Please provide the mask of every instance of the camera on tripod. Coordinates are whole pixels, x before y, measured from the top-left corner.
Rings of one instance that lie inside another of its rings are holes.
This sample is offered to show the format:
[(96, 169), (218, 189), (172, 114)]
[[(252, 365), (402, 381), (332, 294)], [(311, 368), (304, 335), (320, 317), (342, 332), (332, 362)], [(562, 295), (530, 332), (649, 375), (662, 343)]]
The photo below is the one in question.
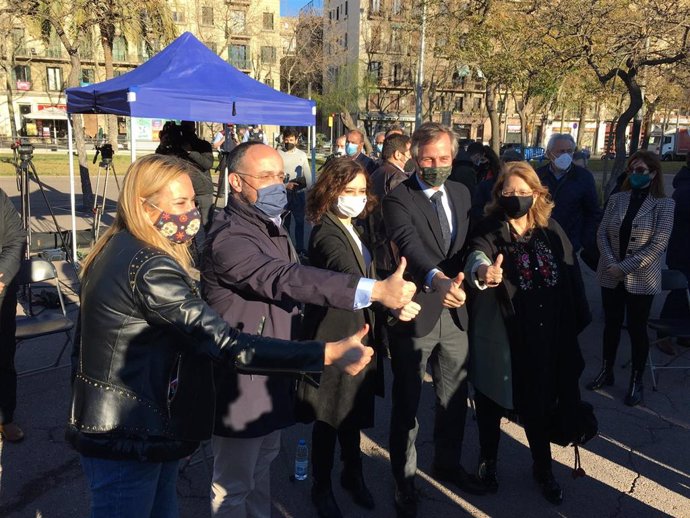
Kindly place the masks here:
[(114, 150), (111, 144), (106, 143), (100, 146), (96, 145), (95, 147), (96, 151), (93, 161), (94, 165), (97, 162), (99, 154), (100, 153), (103, 162), (112, 162), (114, 154)]
[(19, 156), (22, 161), (28, 161), (32, 159), (34, 151), (34, 147), (29, 141), (25, 139), (21, 139), (18, 144), (17, 149)]

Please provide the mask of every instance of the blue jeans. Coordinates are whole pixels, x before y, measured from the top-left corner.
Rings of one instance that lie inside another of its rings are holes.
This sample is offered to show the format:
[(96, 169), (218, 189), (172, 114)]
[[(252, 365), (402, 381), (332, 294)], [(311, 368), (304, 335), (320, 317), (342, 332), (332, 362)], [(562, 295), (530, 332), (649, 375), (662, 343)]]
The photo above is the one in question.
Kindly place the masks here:
[(178, 461), (173, 461), (160, 463), (150, 462), (111, 460), (81, 456), (81, 463), (91, 492), (92, 504), (91, 518), (178, 518), (178, 512), (176, 488), (178, 466)]

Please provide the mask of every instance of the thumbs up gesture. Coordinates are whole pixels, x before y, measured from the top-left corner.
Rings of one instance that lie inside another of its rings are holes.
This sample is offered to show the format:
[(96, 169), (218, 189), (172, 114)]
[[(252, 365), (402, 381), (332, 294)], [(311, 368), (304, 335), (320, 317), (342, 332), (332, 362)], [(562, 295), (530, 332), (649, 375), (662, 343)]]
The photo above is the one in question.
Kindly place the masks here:
[(462, 283), (464, 280), (464, 273), (460, 272), (455, 278), (450, 278), (441, 272), (439, 272), (432, 278), (432, 288), (443, 295), (443, 299), (442, 303), (445, 308), (458, 308), (465, 304), (466, 298), (466, 293), (462, 287)]
[(324, 359), (324, 365), (335, 365), (338, 369), (351, 375), (356, 375), (370, 362), (374, 352), (373, 348), (363, 345), (362, 341), (369, 331), (369, 325), (365, 324), (362, 328), (353, 335), (336, 342), (329, 342), (325, 344)]
[(411, 301), (416, 291), (416, 284), (404, 280), (403, 276), (406, 266), (406, 259), (402, 256), (399, 266), (393, 274), (383, 281), (377, 281), (374, 286), (371, 299), (372, 302), (378, 302), (391, 309), (395, 309), (402, 308)]
[(503, 254), (498, 254), (493, 264), (480, 266), (477, 270), (477, 277), (481, 280), (489, 287), (497, 287), (502, 281), (503, 271), (502, 266), (503, 258)]

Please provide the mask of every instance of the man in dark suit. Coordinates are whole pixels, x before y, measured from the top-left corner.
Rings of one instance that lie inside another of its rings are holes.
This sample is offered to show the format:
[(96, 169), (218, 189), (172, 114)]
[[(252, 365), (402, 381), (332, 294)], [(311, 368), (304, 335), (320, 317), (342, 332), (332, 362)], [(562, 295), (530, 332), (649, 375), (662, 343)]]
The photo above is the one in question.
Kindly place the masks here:
[(399, 516), (415, 517), (417, 504), (414, 482), (416, 470), (416, 451), (414, 445), (418, 428), (416, 416), (427, 361), (431, 362), (436, 398), (433, 475), (439, 480), (452, 483), (471, 494), (484, 494), (484, 488), (462, 468), (460, 461), (467, 403), (466, 365), (468, 354), (467, 319), (461, 259), (469, 225), (470, 193), (461, 183), (445, 181), (451, 173), (453, 159), (457, 151), (457, 139), (451, 129), (436, 123), (425, 123), (412, 134), (412, 154), (418, 165), (418, 171), (383, 199), (384, 222), (388, 236), (408, 262), (408, 269), (419, 290), (414, 300), (421, 305), (421, 311), (413, 322), (397, 324), (390, 329), (391, 361), (394, 376), (390, 436), (391, 464), (396, 485), (395, 502)]
[(382, 154), (383, 164), (374, 171), (371, 176), (371, 180), (373, 185), (374, 193), (381, 199), (403, 181), (410, 177), (412, 173), (404, 171), (404, 166), (411, 157), (410, 151), (411, 143), (410, 137), (402, 134), (393, 134), (384, 140)]
[(357, 162), (371, 175), (377, 167), (375, 161), (370, 158), (363, 152), (364, 140), (364, 135), (359, 129), (353, 129), (348, 132), (346, 136), (346, 145), (345, 149), (346, 155)]

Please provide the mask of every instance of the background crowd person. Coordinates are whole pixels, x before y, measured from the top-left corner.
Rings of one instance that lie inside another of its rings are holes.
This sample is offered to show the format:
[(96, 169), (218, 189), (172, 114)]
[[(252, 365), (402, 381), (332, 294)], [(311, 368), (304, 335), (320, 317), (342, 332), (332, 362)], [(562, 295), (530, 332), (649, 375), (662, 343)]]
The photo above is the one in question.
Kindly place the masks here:
[[(666, 256), (666, 263), (669, 269), (681, 271), (690, 284), (690, 153), (686, 157), (686, 164), (678, 171), (673, 180), (674, 191), (672, 197), (675, 202), (674, 221)], [(688, 302), (686, 290), (674, 290), (668, 294), (661, 312), (661, 318), (682, 319), (690, 319), (690, 308)], [(678, 345), (689, 347), (690, 343), (689, 339), (679, 338), (677, 341)], [(673, 352), (672, 348), (667, 348), (667, 352)]]
[(382, 131), (375, 133), (374, 142), (374, 147), (371, 154), (371, 158), (380, 163), (382, 159), (382, 154), (384, 142), (386, 137), (386, 133)]
[(477, 289), (470, 292), (470, 379), (475, 389), (475, 400), (480, 443), (479, 477), (491, 492), (498, 491), (497, 463), (501, 420), (507, 409), (517, 412), (523, 422), (533, 461), (533, 476), (541, 486), (544, 498), (558, 505), (563, 499), (562, 489), (553, 476), (549, 436), (550, 414), (557, 403), (574, 416), (579, 397), (578, 380), (584, 365), (576, 336), (589, 324), (589, 311), (577, 260), (567, 237), (561, 228), (550, 216), (554, 204), (532, 168), (526, 161), (507, 164), (494, 185), (492, 202), (487, 208), (487, 216), (474, 230), (469, 244), (465, 275)]
[(512, 162), (524, 161), (521, 154), (511, 149), (507, 150), (500, 159), (490, 146), (483, 146), (483, 154), (478, 160), (479, 165), (477, 171), (479, 182), (473, 196), (471, 214), (474, 220), (477, 221), (483, 219), (485, 206), (490, 203), (494, 186), (503, 169), (503, 165)]
[(346, 139), (345, 152), (348, 157), (357, 162), (366, 170), (368, 174), (372, 174), (377, 167), (375, 162), (363, 152), (364, 142), (364, 135), (359, 129), (352, 129), (346, 135)]
[(347, 135), (343, 134), (335, 139), (334, 148), (334, 156), (346, 156), (346, 149)]
[[(205, 299), (230, 324), (271, 337), (286, 339), (300, 334), (300, 311), (302, 302), (353, 311), (366, 307), (375, 301), (393, 309), (407, 304), (414, 293), (414, 285), (397, 276), (379, 282), (359, 275), (342, 274), (301, 265), (282, 222), (287, 201), (282, 158), (275, 149), (257, 142), (249, 142), (236, 147), (228, 158), (230, 198), (226, 207), (216, 217), (210, 230), (202, 270), (202, 292)], [(212, 488), (212, 510), (215, 517), (269, 518), (271, 514), (270, 466), (280, 450), (280, 430), (294, 423), (294, 379), (284, 376), (243, 376), (220, 364), (215, 370), (216, 408), (213, 438), (214, 465)]]
[(258, 142), (263, 144), (268, 145), (268, 138), (261, 125), (257, 125), (253, 126), (249, 126), (244, 133), (242, 138), (242, 142)]
[(661, 163), (657, 155), (651, 152), (639, 150), (629, 158), (626, 165), (627, 176), (619, 193), (613, 195), (609, 200), (597, 235), (600, 254), (597, 273), (601, 289), (605, 323), (603, 335), (602, 369), (587, 388), (594, 390), (614, 383), (614, 364), (623, 324), (625, 318), (632, 349), (632, 368), (629, 385), (624, 401), (626, 405), (635, 406), (643, 400), (643, 376), (649, 349), (647, 322), (654, 295), (661, 292), (661, 258), (668, 245), (674, 221), (674, 200), (665, 196)]
[[(308, 304), (305, 309), (303, 338), (319, 339), (352, 334), (349, 329), (360, 330), (366, 322), (369, 326), (369, 334), (361, 341), (374, 349), (375, 355), (368, 367), (356, 376), (345, 377), (335, 369), (324, 369), (317, 388), (307, 382), (300, 385), (300, 401), (309, 420), (315, 419), (312, 434), (313, 500), (321, 518), (337, 518), (342, 516), (332, 491), (331, 480), (336, 439), (340, 442), (343, 469), (340, 480), (342, 486), (351, 493), (355, 503), (367, 509), (374, 509), (374, 498), (364, 482), (360, 445), (360, 430), (374, 426), (374, 395), (383, 396), (383, 371), (382, 356), (377, 349), (381, 339), (375, 335), (377, 318), (386, 318), (381, 312), (375, 312), (373, 306), (354, 311)], [(309, 246), (309, 259), (312, 266), (353, 275), (377, 278), (375, 258), (369, 237), (359, 226), (353, 225), (353, 218), (364, 218), (375, 209), (377, 201), (372, 192), (367, 173), (355, 162), (348, 160), (334, 160), (327, 165), (309, 196), (307, 211), (309, 220), (315, 223)], [(419, 310), (417, 303), (411, 302), (396, 315), (402, 320), (410, 320)], [(402, 275), (404, 263), (398, 273)]]
[(156, 150), (156, 154), (173, 155), (188, 161), (196, 167), (190, 174), (196, 197), (196, 204), (201, 215), (202, 226), (206, 226), (213, 217), (214, 203), (214, 189), (210, 171), (214, 162), (213, 149), (211, 144), (197, 136), (194, 121), (182, 121), (179, 127), (174, 121), (167, 121), (160, 133), (160, 144)]
[(466, 186), (469, 191), (471, 196), (473, 196), (477, 185), (477, 164), (483, 157), (483, 145), (478, 142), (471, 142), (465, 151), (461, 146), (454, 160), (451, 173), (449, 180), (461, 183)]
[(278, 151), (283, 161), (288, 201), (287, 208), (289, 212), (285, 217), (284, 224), (289, 231), (291, 223), (294, 223), (293, 242), (299, 254), (306, 250), (304, 243), (306, 192), (312, 185), (312, 175), (307, 154), (298, 148), (299, 133), (294, 128), (288, 128), (283, 131), (283, 146)]
[(418, 171), (383, 199), (384, 222), (388, 236), (407, 260), (408, 270), (419, 290), (414, 300), (422, 307), (414, 321), (397, 323), (389, 329), (390, 352), (393, 375), (390, 451), (391, 466), (395, 483), (395, 504), (399, 515), (407, 517), (417, 516), (417, 498), (414, 481), (417, 468), (415, 443), (418, 427), (416, 417), (426, 366), (430, 362), (436, 397), (436, 411), (434, 425), (434, 444), (433, 475), (439, 480), (453, 483), (463, 490), (475, 494), (485, 493), (484, 488), (465, 471), (460, 463), (467, 405), (466, 363), (468, 358), (467, 321), (461, 259), (469, 226), (470, 195), (466, 187), (458, 182), (447, 182), (457, 150), (457, 137), (451, 129), (436, 123), (424, 123), (412, 135), (412, 154), (418, 165)]
[(306, 342), (302, 343), (252, 336), (233, 329), (201, 299), (190, 275), (191, 264), (188, 243), (200, 226), (200, 215), (194, 204), (194, 191), (189, 176), (195, 172), (191, 164), (170, 156), (149, 155), (132, 163), (124, 180), (114, 222), (94, 246), (82, 267), (81, 338), (75, 373), (67, 439), (81, 455), (81, 462), (91, 491), (92, 517), (177, 518), (177, 482), (178, 459), (191, 455), (202, 441), (210, 437), (213, 409), (212, 360), (247, 371), (316, 372), (335, 361), (355, 375), (366, 365), (372, 353), (360, 343), (360, 333), (337, 343)]
[(14, 363), (16, 344), (15, 336), (16, 330), (17, 295), (17, 286), (14, 282), (24, 256), (26, 241), (26, 234), (20, 216), (6, 193), (0, 188), (0, 439), (7, 442), (19, 442), (24, 438), (24, 434), (20, 427), (14, 422), (14, 414), (16, 407), (17, 376)]
[(398, 185), (402, 182), (410, 177), (412, 173), (405, 171), (405, 164), (412, 158), (410, 150), (411, 144), (411, 140), (409, 136), (398, 134), (393, 134), (386, 138), (384, 142), (381, 155), (383, 162), (371, 175), (372, 188), (377, 197), (381, 199)]
[(537, 170), (541, 183), (547, 187), (555, 204), (552, 216), (561, 226), (566, 233), (576, 253), (583, 247), (587, 249), (595, 247), (597, 227), (601, 213), (594, 178), (590, 171), (573, 163), (573, 155), (575, 151), (575, 142), (571, 134), (561, 134), (555, 133), (550, 138), (547, 145), (546, 155), (550, 162)]

